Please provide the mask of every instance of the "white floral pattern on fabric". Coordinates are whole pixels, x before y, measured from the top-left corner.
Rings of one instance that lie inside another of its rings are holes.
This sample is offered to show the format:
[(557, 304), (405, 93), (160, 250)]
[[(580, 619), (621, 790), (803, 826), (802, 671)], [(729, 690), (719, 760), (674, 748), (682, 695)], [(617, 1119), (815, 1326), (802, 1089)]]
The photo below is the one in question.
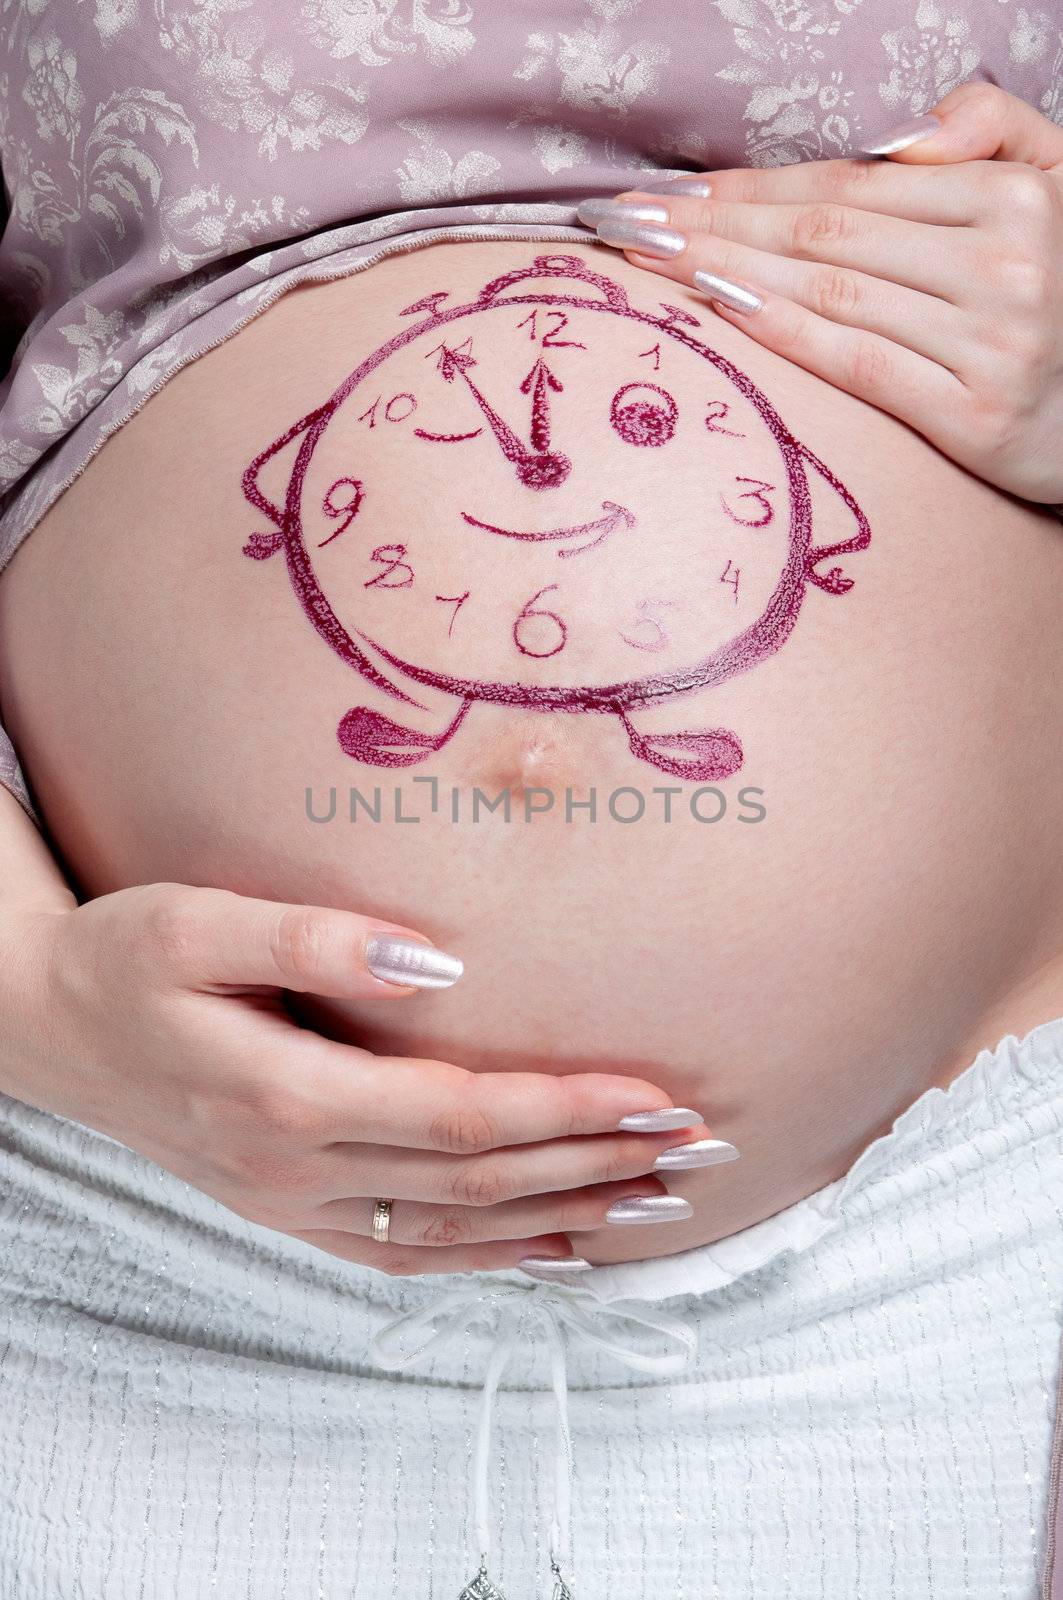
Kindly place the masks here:
[(754, 0), (714, 0), (719, 13), (732, 23), (740, 57), (716, 73), (723, 81), (752, 88), (743, 118), (753, 125), (746, 137), (746, 153), (750, 166), (773, 166), (808, 160), (836, 158), (847, 153), (862, 130), (859, 116), (854, 116), (855, 86), (846, 82), (836, 43), (846, 15), (856, 11), (862, 0), (847, 0), (846, 5), (800, 4), (795, 0), (773, 0), (767, 5)]
[(1040, 66), (1047, 69), (1049, 85), (1037, 103), (1040, 110), (1055, 121), (1063, 123), (1063, 18), (1058, 16), (1054, 19), (1042, 10), (1034, 12), (1020, 6), (1015, 16), (1009, 35), (1009, 51), (1011, 60), (1019, 66)]
[(318, 152), (334, 141), (351, 146), (363, 137), (369, 122), (364, 111), (352, 109), (366, 101), (365, 87), (342, 82), (327, 82), (306, 74), (306, 62), (272, 43), (277, 31), (270, 28), (265, 15), (256, 15), (240, 0), (215, 0), (196, 11), (176, 12), (167, 19), (163, 0), (159, 42), (191, 71), (191, 96), (206, 117), (229, 131), (253, 136), (253, 153), (275, 161), (283, 145), (293, 153)]
[(639, 99), (657, 88), (663, 67), (672, 55), (669, 46), (657, 41), (626, 41), (616, 28), (608, 25), (592, 25), (556, 34), (537, 32), (527, 36), (527, 52), (514, 76), (527, 81), (542, 79), (553, 65), (560, 79), (560, 100), (574, 107), (603, 110), (621, 116)]
[(104, 314), (91, 305), (85, 305), (83, 322), (61, 326), (61, 335), (76, 352), (74, 365), (70, 367), (54, 363), (34, 363), (31, 369), (45, 400), (31, 419), (35, 428), (45, 434), (61, 434), (84, 408), (95, 404), (120, 377), (122, 372), (120, 364), (114, 357), (106, 354), (123, 322), (121, 313)]
[(500, 168), (499, 159), (481, 150), (468, 150), (456, 159), (436, 140), (440, 135), (430, 125), (403, 120), (399, 125), (416, 140), (396, 172), (400, 193), (403, 200), (416, 204), (454, 197), (464, 197), (487, 183)]
[(365, 66), (381, 66), (423, 48), (425, 57), (435, 67), (451, 66), (473, 48), (476, 38), (469, 25), (473, 10), (461, 0), (416, 0), (403, 4), (398, 0), (304, 0), (302, 10), (312, 42), (340, 61), (355, 55)]
[(309, 210), (302, 206), (289, 207), (281, 195), (253, 199), (241, 208), (232, 192), (223, 196), (216, 182), (209, 186), (196, 185), (184, 194), (165, 201), (161, 207), (161, 223), (167, 238), (159, 253), (160, 264), (167, 265), (172, 261), (185, 272), (189, 271), (198, 263), (214, 259), (219, 246), (224, 242), (228, 248), (239, 248), (238, 242), (242, 236), (245, 248), (252, 248), (257, 235), (282, 229), (297, 234), (309, 220)]
[(883, 44), (894, 65), (880, 90), (884, 103), (892, 110), (906, 109), (913, 115), (921, 114), (946, 94), (973, 75), (981, 63), (980, 50), (971, 39), (971, 22), (960, 12), (950, 12), (934, 0), (920, 0), (915, 17), (914, 26), (883, 35)]
[(125, 239), (128, 227), (143, 220), (163, 195), (163, 156), (152, 153), (151, 144), (184, 146), (193, 165), (199, 162), (193, 126), (183, 108), (157, 90), (118, 89), (97, 107), (87, 128), (81, 114), (85, 101), (76, 81), (76, 60), (70, 52), (61, 52), (55, 36), (49, 36), (37, 66), (48, 65), (23, 90), (23, 98), (35, 112), (39, 135), (44, 143), (62, 142), (65, 158), (43, 169), (34, 165), (35, 154), (25, 138), (4, 146), (5, 165), (13, 157), (18, 174), (32, 173), (30, 182), (15, 190), (14, 215), (24, 228), (44, 244), (63, 249), (74, 223), (82, 223), (82, 236), (70, 254), (70, 280), (73, 288), (88, 288), (116, 265), (115, 247)]
[[(588, 140), (563, 124), (551, 123), (531, 127), (531, 136), (536, 154), (544, 170), (551, 175), (582, 164), (586, 161)], [(519, 127), (526, 118), (514, 119), (513, 127)]]

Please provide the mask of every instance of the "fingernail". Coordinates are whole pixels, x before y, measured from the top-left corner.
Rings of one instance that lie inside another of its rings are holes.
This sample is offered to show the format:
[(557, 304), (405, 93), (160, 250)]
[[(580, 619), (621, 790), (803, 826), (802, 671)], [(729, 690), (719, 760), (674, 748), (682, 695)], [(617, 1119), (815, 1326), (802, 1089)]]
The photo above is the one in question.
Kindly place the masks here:
[(892, 129), (874, 141), (863, 145), (858, 153), (884, 156), (899, 152), (937, 132), (942, 126), (940, 119), (933, 115), (928, 114), (908, 120)]
[(616, 1127), (621, 1131), (656, 1132), (695, 1126), (704, 1121), (699, 1113), (688, 1108), (677, 1107), (630, 1113), (621, 1118)]
[(550, 1257), (528, 1256), (520, 1259), (517, 1264), (520, 1269), (532, 1275), (556, 1276), (568, 1272), (578, 1273), (592, 1269), (592, 1264), (585, 1259), (577, 1256), (567, 1257)]
[(693, 276), (694, 285), (704, 293), (728, 308), (747, 313), (755, 312), (763, 306), (762, 298), (754, 292), (721, 276), (702, 270), (696, 270)]
[(463, 975), (463, 964), (460, 959), (446, 953), (429, 944), (398, 936), (376, 935), (369, 940), (366, 950), (366, 965), (371, 974), (384, 982), (418, 988), (443, 988), (451, 986)]
[(610, 198), (592, 198), (581, 203), (577, 208), (576, 214), (581, 223), (595, 229), (603, 219), (612, 218), (638, 223), (667, 223), (669, 212), (662, 206), (632, 202), (623, 202)]
[(708, 199), (712, 194), (711, 184), (700, 176), (680, 176), (644, 183), (640, 181), (631, 185), (632, 189), (647, 193), (661, 193)]
[(669, 1195), (631, 1196), (614, 1202), (608, 1209), (605, 1215), (606, 1222), (612, 1224), (651, 1223), (684, 1220), (692, 1216), (695, 1208), (685, 1198)]
[(659, 1154), (654, 1164), (654, 1169), (675, 1169), (696, 1168), (736, 1160), (740, 1154), (736, 1147), (725, 1141), (710, 1138), (667, 1149)]
[(630, 222), (610, 216), (599, 221), (596, 229), (599, 240), (607, 245), (635, 250), (648, 256), (659, 258), (671, 258), (681, 253), (687, 247), (687, 240), (684, 235), (670, 228)]

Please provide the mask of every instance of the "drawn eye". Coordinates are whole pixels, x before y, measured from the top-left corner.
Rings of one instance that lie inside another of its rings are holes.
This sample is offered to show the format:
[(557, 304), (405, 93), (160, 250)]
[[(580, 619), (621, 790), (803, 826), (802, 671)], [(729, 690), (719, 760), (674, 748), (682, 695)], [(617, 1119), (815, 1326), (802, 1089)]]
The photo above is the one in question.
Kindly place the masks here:
[[(678, 408), (673, 398), (659, 386), (642, 382), (636, 382), (624, 386), (614, 395), (610, 410), (610, 420), (614, 429), (622, 439), (635, 446), (660, 447), (674, 436), (678, 415)], [(633, 398), (628, 398), (634, 391), (641, 391)]]

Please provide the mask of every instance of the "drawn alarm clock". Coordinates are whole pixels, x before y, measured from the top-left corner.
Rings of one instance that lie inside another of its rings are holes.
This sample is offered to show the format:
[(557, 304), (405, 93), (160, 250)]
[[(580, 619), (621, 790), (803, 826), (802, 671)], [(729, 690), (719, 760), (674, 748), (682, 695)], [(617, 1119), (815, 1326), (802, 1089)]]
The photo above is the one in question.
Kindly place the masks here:
[[(683, 700), (753, 668), (785, 645), (810, 587), (837, 597), (853, 584), (834, 558), (865, 549), (869, 524), (850, 492), (793, 434), (755, 383), (705, 341), (693, 313), (664, 303), (653, 313), (634, 307), (621, 287), (571, 255), (544, 255), (491, 281), (468, 303), (451, 305), (444, 290), (404, 308), (397, 327), (328, 398), (256, 457), (243, 476), (244, 494), (271, 526), (251, 533), (243, 553), (259, 561), (283, 552), (294, 593), (323, 642), (394, 704), (394, 716), (357, 704), (339, 722), (342, 749), (357, 761), (398, 768), (423, 761), (455, 735), (478, 701), (541, 714), (603, 714), (616, 719), (636, 756), (677, 777), (717, 783), (743, 763), (741, 740), (728, 728), (684, 726)], [(826, 546), (814, 544), (811, 472), (841, 498), (856, 523), (851, 538)], [(638, 712), (675, 701), (676, 732), (639, 733)], [(269, 464), (282, 494), (268, 495), (260, 481)]]

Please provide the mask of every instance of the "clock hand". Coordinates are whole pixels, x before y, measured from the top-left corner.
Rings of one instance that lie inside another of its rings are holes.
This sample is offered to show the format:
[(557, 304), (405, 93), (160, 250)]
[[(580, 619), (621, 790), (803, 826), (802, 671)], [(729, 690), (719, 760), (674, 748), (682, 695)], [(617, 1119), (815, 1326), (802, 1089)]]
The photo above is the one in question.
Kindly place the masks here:
[(518, 540), (536, 542), (561, 540), (584, 535), (594, 535), (587, 543), (556, 551), (558, 557), (567, 557), (595, 547), (622, 527), (632, 528), (636, 526), (636, 518), (627, 508), (610, 500), (601, 502), (604, 515), (584, 524), (542, 531), (518, 531), (487, 523), (465, 512), (461, 513), (462, 519), (468, 524), (494, 534)]
[(564, 387), (548, 366), (544, 359), (540, 356), (521, 384), (520, 389), (522, 394), (532, 393), (532, 410), (530, 436), (533, 449), (546, 452), (549, 448), (550, 430), (548, 388), (561, 393)]
[(519, 480), (528, 487), (539, 488), (556, 487), (566, 479), (571, 469), (571, 461), (561, 453), (531, 452), (490, 404), (469, 375), (468, 369), (478, 364), (470, 354), (452, 349), (444, 345), (437, 368), (446, 382), (453, 383), (459, 375), (468, 387), (491, 429), (506, 458), (515, 466)]

